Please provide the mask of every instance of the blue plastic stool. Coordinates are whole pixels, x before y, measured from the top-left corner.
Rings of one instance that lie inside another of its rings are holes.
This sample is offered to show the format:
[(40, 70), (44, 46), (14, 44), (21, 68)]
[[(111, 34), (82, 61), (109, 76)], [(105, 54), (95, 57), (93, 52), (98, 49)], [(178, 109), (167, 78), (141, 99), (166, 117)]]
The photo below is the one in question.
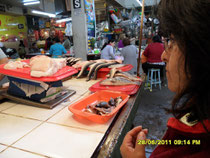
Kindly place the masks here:
[(147, 80), (147, 85), (151, 84), (150, 85), (150, 89), (149, 87), (150, 91), (152, 91), (152, 85), (155, 85), (155, 88), (158, 83), (159, 85), (160, 91), (161, 89), (161, 82), (160, 73), (160, 69), (156, 69), (152, 68), (153, 69), (148, 69)]

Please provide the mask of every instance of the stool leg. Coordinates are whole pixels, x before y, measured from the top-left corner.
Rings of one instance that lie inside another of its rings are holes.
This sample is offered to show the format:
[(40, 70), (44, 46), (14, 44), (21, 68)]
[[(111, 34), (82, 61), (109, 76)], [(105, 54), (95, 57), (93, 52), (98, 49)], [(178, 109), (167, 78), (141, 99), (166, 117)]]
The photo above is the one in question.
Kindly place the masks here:
[(148, 69), (147, 79), (147, 83), (146, 81), (147, 88), (149, 84), (150, 72)]
[(155, 86), (156, 88), (157, 82), (156, 84), (157, 80), (157, 73), (156, 75), (157, 72), (155, 70), (154, 74), (155, 72), (155, 79), (154, 77)]
[(160, 75), (160, 71), (158, 71), (158, 75), (159, 85), (160, 91), (161, 89), (161, 82)]
[(151, 70), (151, 74), (150, 87), (150, 91), (152, 91), (153, 78), (153, 70)]

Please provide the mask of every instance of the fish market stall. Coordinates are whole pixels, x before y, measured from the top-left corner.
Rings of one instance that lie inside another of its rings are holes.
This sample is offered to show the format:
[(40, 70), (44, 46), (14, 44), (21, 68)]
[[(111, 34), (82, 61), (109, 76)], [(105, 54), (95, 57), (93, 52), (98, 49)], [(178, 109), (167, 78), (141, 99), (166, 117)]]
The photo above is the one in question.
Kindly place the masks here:
[[(85, 61), (78, 63), (77, 59), (68, 59), (68, 64), (66, 65), (73, 64), (75, 66), (80, 64), (80, 71), (77, 75), (63, 82), (62, 85), (68, 90), (72, 90), (76, 92), (75, 94), (59, 104), (52, 109), (41, 108), (30, 106), (26, 106), (26, 103), (19, 104), (15, 102), (6, 101), (3, 105), (0, 103), (0, 121), (1, 135), (0, 144), (23, 151), (28, 153), (27, 157), (39, 156), (44, 157), (60, 157), (64, 158), (73, 157), (114, 157), (119, 156), (119, 145), (125, 134), (130, 128), (135, 115), (136, 110), (139, 104), (141, 95), (141, 79), (127, 74), (124, 70), (130, 70), (129, 65), (110, 64), (106, 62), (96, 61), (93, 63)], [(24, 125), (21, 121), (31, 121), (29, 125)], [(15, 121), (15, 127), (10, 120), (14, 117)], [(5, 106), (8, 107), (1, 111), (1, 106)], [(98, 74), (107, 78), (99, 78)], [(18, 79), (22, 77), (15, 74)], [(27, 81), (32, 79), (24, 77)], [(84, 69), (90, 69), (86, 73)], [(26, 128), (28, 129), (25, 131), (20, 131)], [(109, 72), (105, 71), (108, 69), (112, 71)], [(20, 157), (24, 155), (15, 155)]]

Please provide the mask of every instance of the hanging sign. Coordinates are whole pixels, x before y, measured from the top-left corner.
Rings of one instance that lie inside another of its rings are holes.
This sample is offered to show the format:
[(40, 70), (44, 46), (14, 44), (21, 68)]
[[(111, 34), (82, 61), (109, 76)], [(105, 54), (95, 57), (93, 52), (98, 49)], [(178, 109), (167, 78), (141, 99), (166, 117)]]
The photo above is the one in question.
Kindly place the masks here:
[(73, 0), (73, 5), (74, 9), (77, 9), (81, 8), (81, 0)]
[(87, 19), (88, 32), (88, 36), (91, 37), (96, 37), (96, 22), (95, 13), (95, 9), (94, 0), (85, 0), (85, 7)]

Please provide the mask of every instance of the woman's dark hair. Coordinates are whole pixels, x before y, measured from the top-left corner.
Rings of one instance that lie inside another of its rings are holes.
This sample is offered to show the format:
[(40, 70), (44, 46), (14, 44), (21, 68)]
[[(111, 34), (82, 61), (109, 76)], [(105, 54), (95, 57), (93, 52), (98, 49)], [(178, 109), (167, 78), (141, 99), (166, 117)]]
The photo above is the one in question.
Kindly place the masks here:
[(34, 47), (36, 45), (35, 41), (32, 45)]
[(24, 47), (25, 47), (23, 40), (20, 40), (20, 42), (19, 46)]
[(124, 47), (130, 45), (130, 39), (128, 38), (124, 38), (122, 42), (123, 42)]
[(159, 35), (154, 35), (156, 36), (153, 36), (152, 40), (154, 43), (159, 42), (157, 43), (162, 43), (161, 39)]
[(59, 41), (61, 40), (57, 37), (56, 37), (52, 40), (55, 41), (57, 43), (61, 42)]
[(106, 42), (102, 47), (101, 50), (102, 50), (109, 44), (115, 42), (115, 40), (113, 39), (110, 39), (107, 44)]
[(210, 119), (210, 54), (210, 47), (209, 43), (210, 39), (210, 35), (209, 31), (210, 25), (210, 21), (209, 14), (210, 16), (209, 0), (161, 0), (158, 11), (160, 23), (160, 30), (165, 37), (172, 37), (177, 44), (183, 55), (185, 59), (185, 70), (187, 77), (188, 82), (186, 86), (182, 92), (176, 95), (172, 102), (172, 107), (171, 111), (177, 119), (185, 114), (190, 112), (189, 122), (196, 120), (203, 122), (203, 120)]
[(52, 39), (53, 38), (49, 37), (45, 40), (50, 41), (52, 41)]

